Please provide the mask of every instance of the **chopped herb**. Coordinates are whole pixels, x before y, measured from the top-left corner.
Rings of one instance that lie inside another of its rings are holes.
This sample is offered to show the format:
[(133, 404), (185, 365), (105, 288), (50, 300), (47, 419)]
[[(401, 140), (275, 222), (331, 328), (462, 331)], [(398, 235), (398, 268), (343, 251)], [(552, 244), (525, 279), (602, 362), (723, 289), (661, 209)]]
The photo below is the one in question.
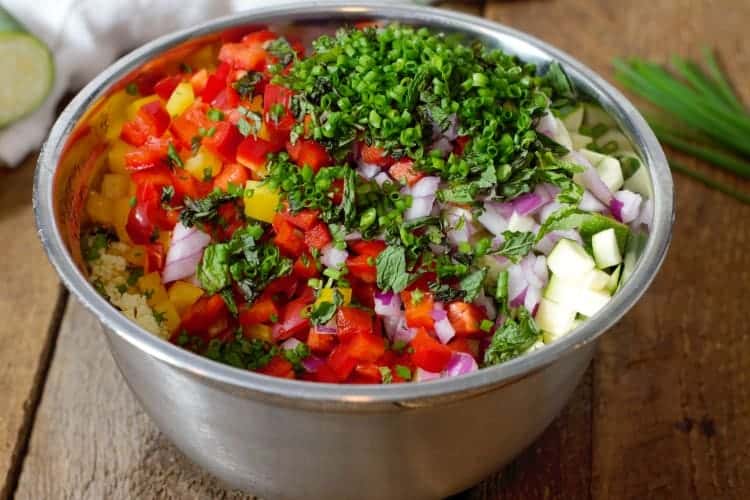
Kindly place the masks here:
[(204, 355), (210, 359), (242, 369), (256, 370), (264, 368), (279, 351), (277, 347), (258, 339), (253, 339), (249, 340), (238, 334), (235, 338), (227, 342), (222, 342), (217, 339), (210, 340)]
[(487, 273), (487, 268), (482, 268), (470, 274), (461, 280), (460, 285), (461, 290), (465, 293), (465, 300), (468, 302), (472, 302), (477, 296), (482, 289), (482, 286)]
[(222, 111), (218, 109), (214, 108), (210, 108), (206, 113), (208, 118), (212, 121), (216, 122), (221, 121), (224, 119), (224, 115)]
[(97, 260), (100, 258), (102, 251), (106, 250), (110, 243), (110, 242), (114, 240), (114, 235), (105, 230), (97, 230), (87, 237), (82, 239), (82, 252), (85, 259), (90, 262)]
[(233, 87), (243, 99), (250, 99), (253, 95), (256, 86), (261, 80), (263, 76), (261, 72), (250, 71), (232, 84)]
[(274, 123), (278, 124), (281, 118), (285, 113), (286, 109), (283, 104), (277, 103), (272, 105), (269, 111), (269, 114)]
[(183, 168), (184, 164), (171, 140), (168, 145), (168, 151), (167, 156), (170, 164), (176, 167)]
[(229, 288), (224, 288), (220, 293), (220, 294), (226, 305), (228, 310), (232, 316), (237, 317), (238, 315), (238, 310), (237, 306), (232, 290)]
[(286, 360), (292, 364), (295, 372), (300, 372), (304, 371), (304, 367), (302, 365), (302, 361), (310, 355), (310, 350), (307, 344), (301, 342), (292, 349), (283, 349), (282, 353)]
[(406, 366), (400, 365), (396, 365), (395, 364), (394, 369), (397, 375), (404, 380), (408, 381), (412, 379), (412, 375), (411, 370)]
[(142, 277), (144, 273), (143, 268), (137, 267), (139, 268), (134, 268), (130, 269), (127, 277), (126, 282), (129, 287), (132, 287), (136, 285), (138, 280)]
[(388, 384), (392, 383), (392, 373), (389, 367), (385, 366), (379, 366), (378, 369), (380, 373), (381, 377), (381, 382), (384, 384)]
[(235, 199), (241, 196), (236, 193), (225, 192), (218, 190), (214, 190), (206, 197), (199, 199), (193, 199), (185, 196), (183, 211), (180, 214), (180, 221), (187, 227), (191, 227), (199, 222), (213, 222), (218, 216), (218, 208), (221, 204)]
[(287, 40), (283, 36), (271, 41), (266, 44), (266, 51), (279, 60), (279, 64), (286, 66), (297, 57), (296, 53)]
[[(191, 140), (191, 151), (193, 155), (196, 155), (200, 149), (202, 141), (202, 139), (201, 135), (197, 135), (199, 136), (194, 136)], [(200, 134), (200, 130), (199, 128), (199, 132)]]
[(480, 330), (484, 331), (485, 332), (490, 332), (491, 329), (493, 325), (493, 321), (484, 318), (480, 324)]
[(163, 325), (166, 321), (166, 313), (161, 311), (153, 310), (153, 316), (159, 326)]
[(192, 67), (188, 64), (184, 62), (181, 62), (179, 66), (180, 71), (183, 73), (192, 73)]
[(116, 286), (116, 289), (120, 294), (124, 294), (128, 290), (128, 286), (127, 285), (123, 283)]
[(136, 196), (131, 196), (128, 201), (129, 206), (131, 207), (135, 207), (137, 203), (137, 199)]
[(213, 177), (213, 171), (211, 167), (205, 167), (203, 170), (203, 181), (205, 182), (210, 181)]
[(498, 251), (493, 252), (508, 258), (513, 262), (516, 263), (530, 252), (536, 240), (535, 236), (533, 232), (507, 231), (503, 232), (504, 241), (503, 245)]
[(536, 342), (542, 337), (530, 313), (525, 307), (521, 306), (518, 310), (516, 318), (508, 316), (503, 325), (496, 330), (485, 353), (484, 360), (485, 367), (501, 363), (509, 360), (520, 355), (526, 351)]
[(161, 202), (167, 204), (174, 198), (175, 192), (174, 186), (170, 185), (166, 185), (162, 187)]
[(126, 93), (132, 96), (138, 96), (139, 94), (138, 86), (135, 83), (131, 82), (125, 88)]
[(392, 290), (397, 293), (401, 292), (408, 285), (409, 277), (406, 271), (405, 251), (403, 247), (389, 246), (379, 254), (376, 260), (377, 280), (377, 285), (379, 289), (383, 291)]

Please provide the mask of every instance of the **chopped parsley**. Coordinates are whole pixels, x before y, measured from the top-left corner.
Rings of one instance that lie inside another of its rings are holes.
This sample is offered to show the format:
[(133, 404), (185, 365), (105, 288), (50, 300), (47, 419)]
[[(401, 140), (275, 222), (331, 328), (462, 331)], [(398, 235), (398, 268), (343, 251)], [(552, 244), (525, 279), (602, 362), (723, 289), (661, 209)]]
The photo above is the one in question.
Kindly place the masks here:
[(263, 76), (261, 72), (249, 71), (238, 80), (233, 83), (232, 86), (243, 99), (248, 99), (252, 97), (256, 86), (261, 80)]

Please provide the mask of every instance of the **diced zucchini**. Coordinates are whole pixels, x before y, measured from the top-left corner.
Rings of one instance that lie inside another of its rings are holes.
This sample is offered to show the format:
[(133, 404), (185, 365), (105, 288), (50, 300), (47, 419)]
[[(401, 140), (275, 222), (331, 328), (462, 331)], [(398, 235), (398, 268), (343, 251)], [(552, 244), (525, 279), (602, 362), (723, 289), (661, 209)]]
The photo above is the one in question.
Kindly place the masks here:
[(650, 198), (653, 196), (650, 176), (645, 166), (641, 165), (624, 183), (624, 188), (630, 191), (640, 194), (646, 198)]
[(507, 229), (508, 231), (525, 232), (531, 231), (534, 229), (536, 222), (532, 217), (520, 215), (514, 212), (509, 220)]
[(595, 263), (593, 259), (580, 244), (568, 239), (561, 239), (555, 246), (547, 258), (547, 263), (550, 270), (555, 274), (563, 278), (579, 278), (586, 273), (595, 267)]
[(592, 247), (596, 264), (598, 268), (603, 269), (618, 265), (622, 262), (622, 256), (620, 252), (614, 228), (610, 228), (597, 233), (592, 236)]
[(607, 158), (607, 155), (602, 154), (588, 149), (584, 149), (579, 152), (591, 163), (591, 165), (595, 167), (605, 159)]
[(591, 103), (585, 103), (584, 105), (585, 109), (583, 119), (583, 125), (589, 127), (593, 127), (597, 125), (603, 125), (607, 128), (615, 128), (617, 125), (615, 121), (609, 113), (608, 113), (597, 104)]
[(552, 335), (554, 339), (564, 335), (572, 329), (576, 314), (572, 308), (565, 306), (544, 298), (541, 298), (535, 319), (536, 323), (541, 330)]
[(637, 233), (631, 232), (626, 244), (623, 263), (621, 283), (625, 282), (630, 277), (645, 246), (647, 241), (647, 234), (643, 233)]
[(608, 281), (605, 288), (610, 294), (613, 294), (617, 288), (619, 283), (621, 274), (622, 266), (618, 266), (615, 270), (609, 277)]
[(245, 213), (247, 217), (266, 222), (271, 223), (273, 220), (280, 202), (280, 196), (277, 191), (261, 183), (261, 181), (251, 181), (247, 181), (244, 197)]
[(632, 152), (633, 150), (632, 145), (622, 132), (616, 129), (610, 129), (595, 140), (597, 146), (604, 147), (611, 143), (616, 145), (614, 151), (621, 152)]
[(587, 316), (591, 316), (604, 306), (609, 301), (610, 295), (608, 292), (600, 290), (593, 290), (572, 279), (567, 281), (553, 274), (544, 293), (544, 297), (549, 300), (572, 309), (576, 312)]
[(571, 132), (570, 136), (572, 144), (574, 150), (580, 150), (586, 147), (592, 143), (593, 139), (589, 136), (580, 134), (576, 132)]
[(619, 161), (613, 157), (608, 156), (595, 166), (595, 167), (605, 185), (614, 193), (622, 187), (624, 182), (622, 171)]
[(611, 295), (606, 292), (583, 289), (579, 291), (574, 303), (573, 308), (576, 312), (588, 317), (591, 317), (604, 307), (611, 299)]
[(578, 131), (578, 130), (583, 122), (584, 114), (584, 108), (582, 104), (579, 104), (577, 107), (566, 115), (562, 117), (562, 122), (567, 130), (570, 132)]

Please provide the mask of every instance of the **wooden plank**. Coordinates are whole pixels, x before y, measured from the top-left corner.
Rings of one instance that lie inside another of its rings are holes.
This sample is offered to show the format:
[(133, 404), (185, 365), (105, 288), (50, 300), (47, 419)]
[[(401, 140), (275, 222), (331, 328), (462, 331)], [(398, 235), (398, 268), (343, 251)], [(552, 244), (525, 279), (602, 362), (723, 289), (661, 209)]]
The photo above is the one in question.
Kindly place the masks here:
[[(592, 497), (599, 498), (746, 498), (750, 493), (748, 446), (750, 439), (750, 404), (746, 374), (750, 368), (745, 303), (750, 287), (750, 259), (745, 251), (750, 235), (750, 208), (677, 175), (677, 221), (671, 252), (659, 277), (645, 298), (603, 341), (595, 364), (593, 402)], [(748, 2), (654, 2), (642, 0), (628, 2), (569, 0), (554, 2), (491, 3), (486, 11), (491, 18), (535, 35), (572, 54), (611, 80), (611, 57), (634, 55), (665, 61), (672, 52), (695, 57), (703, 44), (717, 46), (735, 82), (745, 82), (750, 76), (750, 51), (746, 41), (746, 25), (750, 15)], [(750, 185), (727, 175), (721, 178), (747, 190)], [(750, 98), (750, 86), (739, 86), (746, 101)]]
[(218, 498), (234, 499), (251, 498), (239, 493), (226, 491), (212, 478), (185, 459), (159, 432), (139, 406), (121, 377), (108, 351), (104, 335), (97, 321), (75, 300), (71, 299), (64, 317), (50, 371), (38, 412), (15, 498), (34, 500), (45, 498), (107, 499), (156, 498), (193, 499)]
[(9, 496), (17, 477), (19, 462), (27, 439), (31, 421), (39, 396), (39, 387), (48, 363), (51, 329), (61, 292), (57, 278), (48, 262), (37, 237), (32, 215), (31, 190), (36, 158), (31, 157), (19, 169), (12, 170), (0, 168), (0, 232), (3, 248), (0, 264), (0, 319), (0, 391), (3, 409), (0, 413), (0, 499)]

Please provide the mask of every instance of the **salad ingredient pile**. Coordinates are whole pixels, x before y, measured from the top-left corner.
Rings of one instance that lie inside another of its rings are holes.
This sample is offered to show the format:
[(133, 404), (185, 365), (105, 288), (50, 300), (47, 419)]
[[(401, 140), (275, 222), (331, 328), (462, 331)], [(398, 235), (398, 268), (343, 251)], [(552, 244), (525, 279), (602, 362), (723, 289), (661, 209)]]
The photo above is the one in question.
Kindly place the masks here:
[(582, 100), (559, 65), (552, 63), (542, 71), (498, 50), (413, 26), (366, 24), (315, 39), (309, 56), (299, 42), (265, 29), (196, 54), (174, 72), (155, 78), (139, 77), (109, 99), (122, 103), (122, 112), (108, 120), (106, 156), (98, 190), (90, 191), (85, 208), (91, 223), (81, 242), (93, 284), (122, 312), (148, 330), (198, 354), (229, 365), (274, 376), (332, 383), (396, 383), (458, 376), (511, 359), (560, 338), (603, 308), (634, 266), (645, 240), (652, 209), (649, 174), (613, 121), (599, 106)]

